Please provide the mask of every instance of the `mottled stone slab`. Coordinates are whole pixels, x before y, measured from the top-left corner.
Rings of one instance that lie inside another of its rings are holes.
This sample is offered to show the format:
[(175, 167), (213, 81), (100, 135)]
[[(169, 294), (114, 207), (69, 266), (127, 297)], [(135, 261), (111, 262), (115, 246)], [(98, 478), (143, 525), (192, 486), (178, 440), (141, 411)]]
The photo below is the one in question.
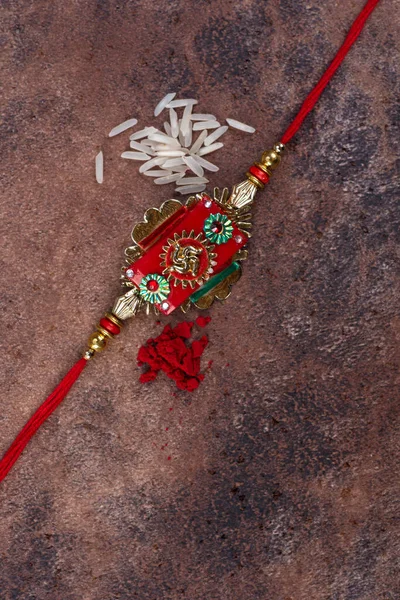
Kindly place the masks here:
[[(398, 100), (399, 17), (395, 0), (382, 1), (342, 69), (290, 147), (278, 172), (256, 203), (250, 253), (242, 278), (225, 304), (214, 304), (204, 367), (214, 361), (197, 393), (176, 393), (170, 380), (160, 377), (147, 387), (138, 384), (137, 347), (162, 327), (141, 315), (84, 374), (63, 405), (52, 416), (0, 489), (0, 599), (8, 600), (397, 600), (400, 596), (398, 572), (399, 544), (399, 301)], [(228, 131), (225, 148), (214, 156), (221, 170), (212, 176), (210, 188), (237, 183), (249, 165), (277, 140), (332, 57), (364, 0), (333, 3), (310, 0), (146, 2), (142, 0), (2, 1), (3, 113), (0, 129), (2, 186), (2, 391), (0, 403), (0, 446), (4, 451), (22, 425), (76, 359), (94, 324), (118, 294), (122, 250), (129, 244), (129, 232), (147, 208), (161, 204), (167, 191), (138, 174), (137, 165), (119, 158), (126, 148), (126, 135), (106, 138), (112, 126), (136, 116), (141, 126), (154, 124), (153, 106), (170, 90), (199, 99), (200, 111), (249, 122), (258, 129), (254, 136)], [(104, 184), (95, 183), (94, 159), (101, 147), (105, 156)]]

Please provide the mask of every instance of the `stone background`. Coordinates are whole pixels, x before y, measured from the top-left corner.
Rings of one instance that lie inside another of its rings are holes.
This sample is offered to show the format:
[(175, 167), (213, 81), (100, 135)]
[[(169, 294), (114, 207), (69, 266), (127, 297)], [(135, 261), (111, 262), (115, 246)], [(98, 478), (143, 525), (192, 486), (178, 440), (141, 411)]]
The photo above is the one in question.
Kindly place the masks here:
[[(138, 384), (137, 347), (162, 326), (141, 315), (100, 359), (92, 362), (63, 405), (45, 425), (0, 489), (0, 599), (7, 600), (399, 600), (399, 261), (400, 212), (396, 190), (396, 158), (399, 143), (395, 60), (399, 55), (399, 3), (393, 0), (380, 3), (361, 39), (288, 150), (285, 162), (254, 209), (255, 231), (244, 276), (225, 305), (214, 305), (204, 363), (214, 362), (196, 394), (179, 393), (163, 375), (147, 387)], [(240, 179), (247, 166), (279, 137), (343, 39), (363, 0), (331, 3), (316, 0), (222, 1), (193, 0), (152, 3), (145, 0), (3, 0), (1, 33), (3, 98), (1, 130), (2, 224), (2, 362), (0, 442), (4, 451), (26, 420), (76, 359), (94, 324), (119, 291), (120, 259), (132, 226), (146, 210), (174, 194), (137, 174), (137, 165), (119, 158), (128, 137), (105, 138), (110, 128), (132, 115), (151, 125), (155, 103), (169, 90), (197, 97), (201, 111), (239, 118), (256, 126), (256, 136), (230, 132), (224, 149), (215, 156), (221, 170), (211, 178), (211, 185), (230, 185)], [(101, 147), (105, 153), (105, 183), (100, 187), (94, 180), (94, 156)]]

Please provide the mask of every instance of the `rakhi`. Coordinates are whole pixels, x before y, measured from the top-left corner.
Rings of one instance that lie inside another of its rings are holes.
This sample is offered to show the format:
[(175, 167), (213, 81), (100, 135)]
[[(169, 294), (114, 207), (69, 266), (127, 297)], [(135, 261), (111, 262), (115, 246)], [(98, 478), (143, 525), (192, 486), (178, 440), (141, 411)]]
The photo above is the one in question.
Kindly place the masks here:
[(246, 246), (250, 236), (251, 208), (256, 192), (264, 188), (274, 171), (280, 163), (285, 146), (297, 132), (307, 115), (312, 109), (360, 33), (379, 0), (368, 0), (351, 27), (345, 40), (331, 63), (304, 102), (298, 113), (277, 144), (270, 150), (263, 153), (259, 162), (255, 162), (248, 170), (245, 180), (233, 186), (232, 191), (215, 189), (212, 197), (204, 193), (190, 197), (185, 205), (174, 199), (165, 201), (159, 209), (151, 208), (146, 212), (143, 220), (134, 227), (132, 234), (133, 244), (126, 249), (122, 278), (127, 291), (116, 300), (111, 310), (104, 315), (88, 342), (88, 349), (28, 421), (9, 448), (0, 462), (0, 482), (4, 479), (34, 434), (63, 400), (91, 358), (103, 350), (111, 339), (119, 334), (125, 320), (144, 310), (149, 313), (168, 315), (179, 307), (185, 312), (193, 305), (201, 309), (209, 308), (215, 299), (223, 300), (229, 295), (233, 284), (237, 282), (241, 274), (241, 262), (247, 258)]

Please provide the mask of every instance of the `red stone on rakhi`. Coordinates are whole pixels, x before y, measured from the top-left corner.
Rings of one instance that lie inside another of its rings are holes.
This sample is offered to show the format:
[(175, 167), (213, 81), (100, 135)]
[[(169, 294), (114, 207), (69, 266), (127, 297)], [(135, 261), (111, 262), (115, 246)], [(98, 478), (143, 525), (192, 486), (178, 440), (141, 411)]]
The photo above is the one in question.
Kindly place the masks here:
[(149, 291), (153, 291), (153, 292), (158, 290), (159, 286), (158, 282), (154, 280), (149, 280), (146, 285), (146, 286)]
[[(200, 232), (204, 239), (204, 222), (210, 215), (219, 214), (226, 214), (221, 206), (215, 202), (208, 196), (204, 194), (196, 204), (190, 207), (186, 206), (179, 210), (176, 219), (169, 220), (162, 236), (158, 230), (153, 242), (148, 244), (149, 237), (146, 241), (146, 249), (144, 255), (129, 266), (126, 272), (128, 278), (138, 287), (144, 277), (150, 274), (156, 274), (168, 277), (164, 272), (166, 266), (161, 264), (163, 260), (160, 255), (165, 254), (164, 248), (168, 245), (168, 239), (173, 240), (176, 233), (181, 238), (184, 231), (187, 236), (179, 243), (194, 245), (203, 245), (188, 236), (193, 230), (195, 238)], [(213, 276), (231, 264), (233, 257), (239, 249), (247, 243), (248, 239), (233, 222), (233, 228), (232, 237), (223, 244), (214, 244), (212, 252), (216, 255), (213, 259)], [(192, 287), (188, 285), (184, 287), (173, 279), (179, 278), (174, 270), (174, 278), (169, 279), (170, 291), (166, 301), (155, 305), (162, 313), (169, 314), (183, 303), (203, 284), (196, 281)], [(205, 264), (206, 255), (199, 254), (199, 260), (200, 264), (198, 277)], [(168, 250), (165, 257), (166, 265), (170, 264), (172, 250)], [(197, 279), (192, 275), (188, 273), (180, 278), (187, 281)]]
[(214, 221), (211, 228), (214, 233), (219, 233), (222, 231), (223, 227), (222, 223), (221, 223), (218, 221)]

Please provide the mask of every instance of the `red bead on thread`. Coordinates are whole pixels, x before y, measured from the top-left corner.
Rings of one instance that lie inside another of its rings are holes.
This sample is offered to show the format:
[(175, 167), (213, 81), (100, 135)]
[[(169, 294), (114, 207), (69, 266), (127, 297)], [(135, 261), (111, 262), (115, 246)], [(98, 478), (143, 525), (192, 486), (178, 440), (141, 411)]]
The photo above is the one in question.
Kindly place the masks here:
[(100, 320), (100, 325), (109, 332), (113, 335), (117, 335), (121, 332), (120, 327), (108, 319), (108, 318), (105, 317)]
[(249, 168), (249, 172), (255, 177), (262, 183), (265, 185), (269, 181), (269, 177), (267, 173), (266, 173), (261, 169), (254, 165), (253, 165)]

